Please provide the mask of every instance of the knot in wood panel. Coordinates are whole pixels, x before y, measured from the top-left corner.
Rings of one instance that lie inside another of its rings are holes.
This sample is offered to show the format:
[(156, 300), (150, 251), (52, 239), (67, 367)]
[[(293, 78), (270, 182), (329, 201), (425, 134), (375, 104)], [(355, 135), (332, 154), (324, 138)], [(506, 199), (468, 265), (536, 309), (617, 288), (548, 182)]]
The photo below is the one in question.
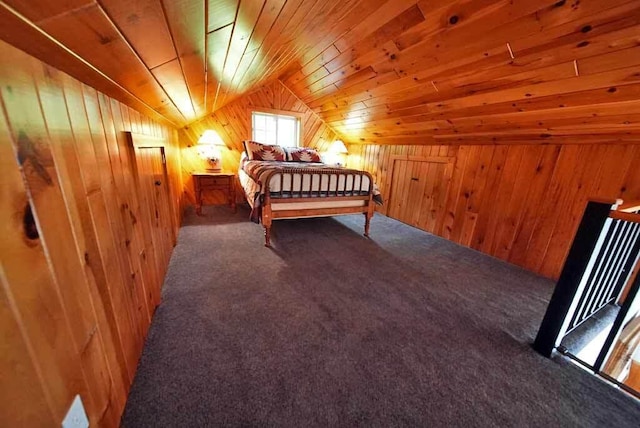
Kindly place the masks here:
[(53, 185), (53, 180), (43, 165), (39, 157), (39, 155), (35, 145), (23, 130), (20, 130), (18, 136), (18, 159), (21, 166), (25, 166), (28, 162), (39, 177), (43, 179), (47, 185)]
[(30, 204), (27, 201), (25, 208), (23, 218), (23, 227), (25, 235), (29, 240), (35, 240), (39, 239), (39, 232), (37, 228)]

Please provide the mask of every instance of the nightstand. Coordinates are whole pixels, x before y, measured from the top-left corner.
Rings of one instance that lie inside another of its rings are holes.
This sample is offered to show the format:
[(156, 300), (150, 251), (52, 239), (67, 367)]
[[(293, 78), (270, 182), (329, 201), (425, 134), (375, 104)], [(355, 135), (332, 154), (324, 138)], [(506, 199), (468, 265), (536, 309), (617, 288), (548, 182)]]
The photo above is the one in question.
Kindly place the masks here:
[(235, 193), (235, 173), (215, 172), (193, 172), (192, 175), (194, 184), (196, 203), (196, 211), (197, 215), (202, 215), (202, 192), (210, 190), (221, 190), (226, 192), (229, 200), (229, 203), (234, 212), (236, 212)]

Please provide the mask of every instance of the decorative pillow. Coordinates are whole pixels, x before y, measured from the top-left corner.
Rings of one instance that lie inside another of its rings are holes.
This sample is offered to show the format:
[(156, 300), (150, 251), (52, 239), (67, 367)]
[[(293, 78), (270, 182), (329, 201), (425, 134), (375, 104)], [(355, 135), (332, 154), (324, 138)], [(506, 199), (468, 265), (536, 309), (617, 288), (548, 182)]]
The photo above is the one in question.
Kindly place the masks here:
[(253, 141), (244, 141), (245, 149), (249, 160), (274, 161), (286, 161), (286, 151), (280, 146), (263, 144)]
[(297, 162), (311, 162), (320, 163), (321, 161), (320, 155), (314, 149), (302, 147), (295, 147), (291, 148), (286, 148), (289, 155), (289, 160)]

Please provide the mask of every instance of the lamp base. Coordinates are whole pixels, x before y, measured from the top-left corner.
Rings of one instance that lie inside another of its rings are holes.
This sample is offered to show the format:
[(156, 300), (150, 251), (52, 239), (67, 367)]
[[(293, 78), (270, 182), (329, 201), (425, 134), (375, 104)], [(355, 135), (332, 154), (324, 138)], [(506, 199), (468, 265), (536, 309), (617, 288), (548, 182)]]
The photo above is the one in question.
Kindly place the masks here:
[(221, 172), (221, 164), (218, 158), (211, 158), (207, 159), (207, 169), (206, 167), (207, 172)]

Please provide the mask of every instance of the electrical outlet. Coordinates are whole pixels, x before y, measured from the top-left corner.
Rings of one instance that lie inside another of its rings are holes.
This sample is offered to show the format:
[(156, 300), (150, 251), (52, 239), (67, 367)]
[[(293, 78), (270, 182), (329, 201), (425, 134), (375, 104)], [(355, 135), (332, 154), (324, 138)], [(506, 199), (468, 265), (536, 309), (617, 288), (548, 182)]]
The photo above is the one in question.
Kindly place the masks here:
[(89, 428), (89, 422), (85, 411), (82, 402), (80, 395), (76, 395), (62, 423), (62, 428)]

